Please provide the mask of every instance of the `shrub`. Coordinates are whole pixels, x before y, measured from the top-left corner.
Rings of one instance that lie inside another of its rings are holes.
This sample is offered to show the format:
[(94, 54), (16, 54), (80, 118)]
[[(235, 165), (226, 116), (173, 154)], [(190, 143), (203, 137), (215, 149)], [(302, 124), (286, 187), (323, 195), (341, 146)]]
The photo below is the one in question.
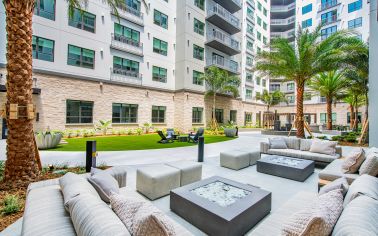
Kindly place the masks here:
[(0, 161), (0, 182), (3, 178), (3, 177), (5, 166), (5, 161)]
[(344, 141), (344, 137), (339, 135), (335, 136), (333, 136), (332, 139), (332, 141)]
[(5, 215), (9, 215), (15, 213), (17, 213), (21, 208), (21, 204), (19, 198), (15, 195), (6, 195), (3, 201), (3, 207), (1, 210), (2, 214)]
[(344, 140), (348, 142), (356, 143), (355, 142), (357, 141), (357, 137), (355, 136), (346, 136)]
[(316, 137), (316, 138), (324, 140), (329, 140), (327, 136), (320, 136)]
[(139, 128), (136, 129), (137, 136), (138, 135), (142, 135), (143, 131), (143, 129), (139, 127)]
[(132, 129), (128, 128), (130, 129), (127, 129), (126, 133), (129, 135), (132, 135), (134, 133)]

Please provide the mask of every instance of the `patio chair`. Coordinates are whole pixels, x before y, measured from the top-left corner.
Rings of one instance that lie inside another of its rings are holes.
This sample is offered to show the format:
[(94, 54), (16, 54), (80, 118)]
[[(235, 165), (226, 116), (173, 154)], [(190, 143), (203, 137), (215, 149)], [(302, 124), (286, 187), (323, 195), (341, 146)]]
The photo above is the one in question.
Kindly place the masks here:
[(192, 142), (197, 143), (200, 136), (203, 136), (204, 132), (204, 129), (203, 128), (199, 128), (197, 132), (195, 133), (197, 134), (190, 133), (188, 136), (188, 142), (194, 141)]
[(175, 133), (174, 129), (170, 128), (168, 129), (167, 130), (167, 138), (170, 137), (172, 137), (173, 140), (177, 140), (177, 137), (180, 135), (175, 134)]
[(157, 142), (160, 143), (165, 143), (163, 144), (173, 142), (173, 137), (171, 136), (165, 136), (163, 132), (159, 130), (158, 133), (158, 134), (161, 138), (161, 140)]

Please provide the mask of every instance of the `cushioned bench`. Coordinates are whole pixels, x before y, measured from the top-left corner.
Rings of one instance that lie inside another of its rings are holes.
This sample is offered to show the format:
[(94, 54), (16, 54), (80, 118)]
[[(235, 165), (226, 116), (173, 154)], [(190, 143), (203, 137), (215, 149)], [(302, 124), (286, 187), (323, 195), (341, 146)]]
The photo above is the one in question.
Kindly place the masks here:
[(222, 167), (231, 168), (229, 169), (237, 170), (248, 167), (250, 164), (250, 157), (249, 153), (244, 151), (238, 150), (229, 150), (231, 151), (221, 152), (220, 155), (220, 164)]

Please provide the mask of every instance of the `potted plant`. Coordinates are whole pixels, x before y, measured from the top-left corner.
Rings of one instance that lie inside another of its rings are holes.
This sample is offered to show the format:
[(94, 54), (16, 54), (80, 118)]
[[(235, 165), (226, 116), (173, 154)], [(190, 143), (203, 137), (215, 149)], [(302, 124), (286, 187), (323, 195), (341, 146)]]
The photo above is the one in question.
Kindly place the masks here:
[(39, 132), (38, 131), (35, 135), (36, 142), (38, 149), (43, 150), (54, 148), (59, 144), (63, 135), (62, 132), (58, 132), (50, 131), (49, 130), (44, 132), (43, 131)]
[(232, 121), (228, 121), (228, 124), (224, 126), (223, 127), (225, 136), (228, 137), (235, 137), (237, 133), (237, 127), (236, 123)]

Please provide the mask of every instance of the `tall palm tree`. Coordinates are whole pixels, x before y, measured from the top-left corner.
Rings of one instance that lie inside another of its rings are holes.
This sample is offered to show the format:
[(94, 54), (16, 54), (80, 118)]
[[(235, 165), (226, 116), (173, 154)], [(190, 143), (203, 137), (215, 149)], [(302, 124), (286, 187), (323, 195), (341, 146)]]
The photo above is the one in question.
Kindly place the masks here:
[(218, 126), (215, 114), (216, 104), (216, 96), (222, 94), (231, 94), (235, 97), (239, 96), (239, 92), (240, 80), (238, 77), (229, 75), (230, 74), (226, 71), (214, 66), (211, 66), (205, 70), (204, 75), (200, 79), (203, 81), (205, 81), (206, 89), (207, 90), (205, 96), (212, 97), (213, 101), (212, 108), (212, 117), (210, 125), (210, 129), (217, 130)]
[(365, 97), (361, 93), (357, 92), (349, 87), (347, 91), (346, 95), (343, 99), (344, 102), (348, 104), (349, 104), (350, 114), (350, 128), (354, 130), (357, 130), (358, 126), (359, 118), (358, 120), (359, 107), (366, 104)]
[[(5, 106), (7, 117), (8, 136), (7, 141), (7, 159), (5, 165), (4, 178), (3, 180), (6, 185), (24, 185), (39, 178), (41, 168), (38, 151), (35, 145), (33, 127), (33, 120), (26, 117), (26, 112), (23, 107), (33, 103), (32, 96), (32, 21), (33, 17), (35, 0), (3, 0), (6, 13), (7, 51), (6, 57), (7, 59), (7, 85), (6, 103)], [(68, 3), (69, 14), (72, 18), (75, 7), (81, 9), (87, 5), (87, 0), (66, 0)], [(124, 6), (125, 0), (103, 0), (118, 14), (116, 6)], [(10, 104), (18, 104), (19, 108), (18, 119), (9, 119), (10, 108)]]
[(290, 43), (287, 39), (280, 38), (272, 40), (270, 44), (270, 51), (263, 51), (257, 55), (254, 70), (258, 71), (263, 75), (295, 82), (297, 90), (296, 105), (296, 117), (297, 137), (305, 137), (304, 126), (303, 101), (304, 90), (306, 82), (318, 74), (324, 72), (337, 68), (341, 63), (340, 58), (343, 58), (343, 54), (346, 54), (345, 45), (348, 41), (347, 38), (350, 37), (350, 33), (346, 31), (339, 31), (333, 34), (324, 40), (320, 40), (321, 34), (321, 26), (318, 26), (312, 33), (307, 29), (298, 28), (298, 32), (296, 36), (296, 40), (294, 44)]
[(266, 105), (267, 105), (267, 112), (269, 112), (270, 108), (271, 107), (280, 104), (281, 102), (285, 102), (288, 103), (288, 101), (285, 96), (281, 91), (277, 90), (271, 93), (266, 90), (264, 90), (262, 95), (260, 98), (261, 101)]
[(333, 70), (328, 72), (322, 73), (314, 77), (308, 84), (310, 88), (314, 90), (319, 92), (322, 97), (323, 95), (326, 99), (327, 113), (327, 129), (330, 130), (332, 129), (332, 104), (345, 96), (345, 90), (348, 84), (344, 76), (343, 72)]

